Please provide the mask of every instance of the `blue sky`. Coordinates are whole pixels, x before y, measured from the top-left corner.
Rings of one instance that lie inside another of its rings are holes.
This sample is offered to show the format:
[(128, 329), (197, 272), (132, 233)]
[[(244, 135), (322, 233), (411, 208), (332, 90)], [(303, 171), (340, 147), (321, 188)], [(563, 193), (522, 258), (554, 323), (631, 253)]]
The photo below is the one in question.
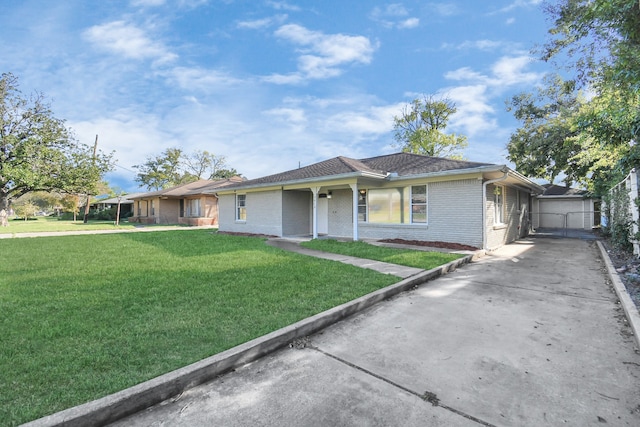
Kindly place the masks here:
[(2, 0), (0, 7), (0, 72), (11, 72), (19, 77), (22, 93), (41, 92), (50, 100), (55, 117), (64, 118), (79, 140), (91, 146), (97, 133), (99, 149), (114, 152), (119, 167), (107, 176), (110, 183), (128, 191), (136, 191), (134, 166), (170, 147), (179, 147), (188, 153), (202, 149), (226, 158), (228, 164), (250, 179), (291, 169), (340, 155), (357, 159), (395, 152), (392, 127), (394, 115), (399, 115), (403, 105), (421, 94), (449, 97), (459, 108), (450, 123), (450, 131), (467, 135), (469, 144), (464, 154), (468, 160), (506, 164), (506, 143), (518, 124), (506, 110), (504, 100), (522, 91), (531, 91), (551, 68), (531, 57), (530, 48), (545, 41), (548, 25), (541, 0), (361, 1), (329, 0), (305, 1), (254, 0), (250, 1), (218, 0)]

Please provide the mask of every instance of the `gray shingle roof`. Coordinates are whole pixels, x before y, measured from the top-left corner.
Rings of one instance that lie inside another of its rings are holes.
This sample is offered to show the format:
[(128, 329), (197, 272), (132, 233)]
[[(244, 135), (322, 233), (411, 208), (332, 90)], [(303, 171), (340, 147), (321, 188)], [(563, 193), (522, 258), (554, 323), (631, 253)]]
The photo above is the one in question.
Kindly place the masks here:
[(583, 196), (587, 195), (587, 191), (579, 189), (551, 184), (546, 184), (542, 186), (546, 189), (545, 190), (542, 196)]
[(404, 176), (463, 169), (469, 169), (484, 166), (490, 166), (493, 164), (485, 163), (473, 162), (443, 158), (426, 156), (408, 153), (398, 153), (389, 155), (375, 157), (361, 160), (361, 162), (372, 168), (383, 170), (390, 173), (396, 173), (400, 176)]
[(228, 185), (239, 182), (243, 179), (239, 177), (232, 177), (234, 178), (215, 180), (200, 180), (193, 182), (176, 186), (170, 188), (147, 193), (141, 193), (134, 198), (167, 197), (183, 197), (192, 195), (207, 194), (211, 194), (215, 193), (215, 190)]
[(296, 169), (280, 173), (229, 185), (228, 188), (235, 188), (249, 186), (257, 186), (265, 184), (274, 184), (298, 181), (349, 174), (369, 174), (378, 175), (382, 178), (392, 173), (400, 177), (421, 174), (454, 170), (469, 169), (485, 166), (491, 166), (493, 164), (473, 162), (426, 156), (408, 153), (397, 153), (386, 155), (363, 159), (353, 159), (341, 156)]

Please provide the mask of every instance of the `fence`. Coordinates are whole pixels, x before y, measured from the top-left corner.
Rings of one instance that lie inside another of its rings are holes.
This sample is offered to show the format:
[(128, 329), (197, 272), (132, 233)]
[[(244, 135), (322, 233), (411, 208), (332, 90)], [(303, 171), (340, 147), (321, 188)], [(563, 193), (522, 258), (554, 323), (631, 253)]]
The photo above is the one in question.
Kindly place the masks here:
[(600, 224), (600, 218), (601, 212), (598, 210), (586, 210), (587, 211), (555, 212), (537, 212), (533, 214), (537, 217), (536, 228), (557, 230), (561, 230), (564, 236), (568, 236), (568, 230), (578, 230), (591, 231)]
[(605, 225), (609, 230), (613, 239), (618, 240), (626, 239), (633, 246), (633, 254), (640, 257), (640, 243), (637, 239), (639, 229), (638, 192), (638, 178), (635, 167), (624, 179), (609, 190), (609, 195), (607, 203), (607, 216)]

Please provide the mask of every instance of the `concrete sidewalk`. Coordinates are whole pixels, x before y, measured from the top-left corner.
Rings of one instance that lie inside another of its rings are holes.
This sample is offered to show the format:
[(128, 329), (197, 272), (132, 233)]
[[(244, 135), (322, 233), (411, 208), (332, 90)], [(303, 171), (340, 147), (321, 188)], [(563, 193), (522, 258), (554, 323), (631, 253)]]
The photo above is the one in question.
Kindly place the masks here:
[(384, 274), (390, 274), (398, 277), (405, 278), (411, 277), (424, 271), (425, 270), (421, 269), (393, 264), (377, 261), (364, 259), (343, 255), (331, 253), (300, 247), (299, 242), (291, 239), (272, 238), (267, 241), (268, 245), (280, 248), (289, 251), (295, 252), (309, 256), (336, 261), (360, 267), (374, 270)]
[(290, 347), (276, 352), (171, 399), (113, 424), (117, 426), (304, 425), (316, 426), (339, 425), (467, 426), (614, 425), (640, 426), (640, 357), (634, 338), (608, 281), (595, 243), (580, 240), (523, 240), (486, 256), (479, 261), (377, 305), (306, 338), (295, 340)]

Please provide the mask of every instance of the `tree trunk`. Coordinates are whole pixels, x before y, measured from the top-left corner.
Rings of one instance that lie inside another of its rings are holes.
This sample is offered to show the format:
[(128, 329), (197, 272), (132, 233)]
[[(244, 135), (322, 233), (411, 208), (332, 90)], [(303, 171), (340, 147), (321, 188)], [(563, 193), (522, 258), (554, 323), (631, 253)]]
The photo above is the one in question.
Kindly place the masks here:
[(0, 190), (0, 210), (5, 209), (3, 210), (8, 211), (9, 205), (9, 197), (7, 192), (1, 189)]

